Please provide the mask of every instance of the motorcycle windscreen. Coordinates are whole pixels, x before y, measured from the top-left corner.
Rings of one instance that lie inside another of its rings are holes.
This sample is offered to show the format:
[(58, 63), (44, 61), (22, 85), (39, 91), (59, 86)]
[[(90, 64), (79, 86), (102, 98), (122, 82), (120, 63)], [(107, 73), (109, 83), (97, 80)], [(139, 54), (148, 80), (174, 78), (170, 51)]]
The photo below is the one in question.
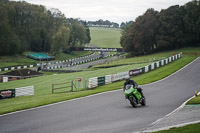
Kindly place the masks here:
[(132, 86), (133, 85), (130, 84), (126, 85), (125, 90), (125, 94), (129, 94), (132, 93), (132, 89), (131, 91)]
[(129, 84), (127, 84), (125, 88), (125, 90), (129, 90), (133, 85)]

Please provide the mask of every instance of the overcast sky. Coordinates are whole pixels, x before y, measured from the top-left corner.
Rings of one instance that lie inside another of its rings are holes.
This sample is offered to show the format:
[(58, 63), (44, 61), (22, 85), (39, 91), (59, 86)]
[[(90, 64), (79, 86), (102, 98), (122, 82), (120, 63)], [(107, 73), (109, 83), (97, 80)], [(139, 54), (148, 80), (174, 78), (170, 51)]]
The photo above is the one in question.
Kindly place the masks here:
[[(56, 8), (63, 12), (67, 18), (79, 18), (83, 20), (89, 21), (91, 20), (92, 21), (101, 19), (119, 23), (128, 21), (132, 20), (134, 21), (138, 16), (143, 14), (148, 8), (153, 8), (158, 11), (162, 10), (160, 9), (165, 9), (173, 5), (183, 5), (192, 0), (25, 0), (26, 2), (34, 4), (38, 4), (46, 6), (48, 8)], [(21, 0), (16, 0), (19, 1), (23, 1)]]

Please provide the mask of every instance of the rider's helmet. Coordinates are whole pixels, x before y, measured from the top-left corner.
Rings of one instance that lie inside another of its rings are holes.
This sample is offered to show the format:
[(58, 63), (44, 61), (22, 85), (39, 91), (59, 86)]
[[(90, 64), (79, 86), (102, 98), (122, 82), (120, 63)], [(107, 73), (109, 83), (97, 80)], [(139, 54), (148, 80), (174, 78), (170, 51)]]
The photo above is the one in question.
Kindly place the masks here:
[(126, 75), (125, 80), (127, 83), (130, 79), (130, 77), (128, 76), (127, 77)]

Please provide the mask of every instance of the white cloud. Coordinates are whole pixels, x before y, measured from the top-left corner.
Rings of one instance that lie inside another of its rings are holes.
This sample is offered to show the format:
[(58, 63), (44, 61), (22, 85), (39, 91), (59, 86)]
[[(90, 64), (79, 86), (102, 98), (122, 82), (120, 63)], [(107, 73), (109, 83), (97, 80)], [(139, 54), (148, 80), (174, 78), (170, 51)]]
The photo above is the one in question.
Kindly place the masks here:
[(80, 18), (84, 20), (92, 20), (105, 19), (116, 22), (120, 23), (126, 21), (135, 20), (135, 18), (142, 14), (149, 8), (153, 8), (158, 11), (168, 8), (170, 6), (180, 4), (178, 5), (182, 5), (190, 1), (191, 0), (55, 0), (25, 0), (26, 2), (34, 4), (38, 4), (43, 5), (47, 7), (57, 8), (64, 13), (67, 18), (73, 17), (74, 18)]

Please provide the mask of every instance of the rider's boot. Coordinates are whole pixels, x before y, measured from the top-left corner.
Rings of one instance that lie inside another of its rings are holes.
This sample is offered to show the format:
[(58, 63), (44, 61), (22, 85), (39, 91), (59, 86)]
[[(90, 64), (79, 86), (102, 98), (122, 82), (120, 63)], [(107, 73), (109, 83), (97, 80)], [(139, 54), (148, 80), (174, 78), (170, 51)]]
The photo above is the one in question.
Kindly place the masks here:
[(141, 90), (141, 94), (144, 99), (145, 97), (142, 91)]

